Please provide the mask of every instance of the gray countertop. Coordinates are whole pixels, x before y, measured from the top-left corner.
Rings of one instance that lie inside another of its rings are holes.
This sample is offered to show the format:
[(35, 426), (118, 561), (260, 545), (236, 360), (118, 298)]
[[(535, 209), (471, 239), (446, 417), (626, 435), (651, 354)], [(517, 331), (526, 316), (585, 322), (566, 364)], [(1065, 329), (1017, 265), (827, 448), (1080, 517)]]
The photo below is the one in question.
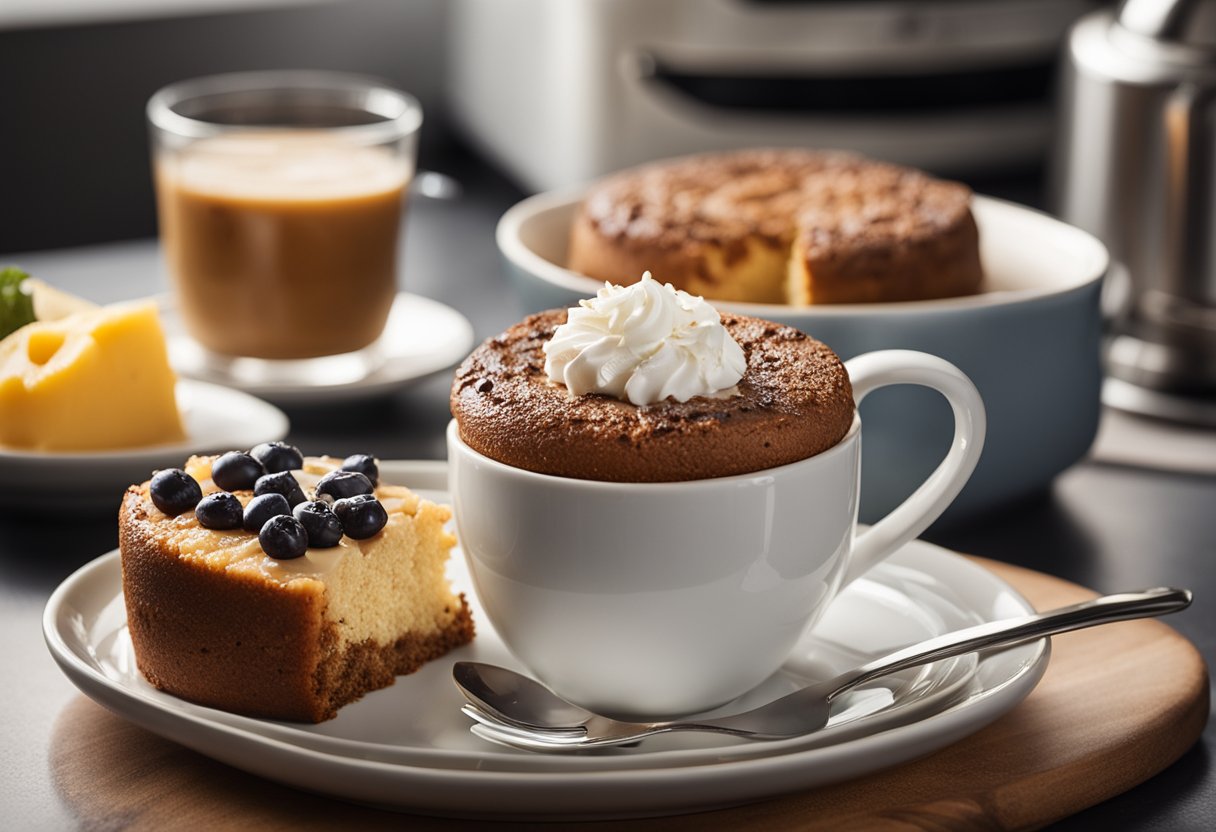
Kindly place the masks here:
[[(1168, 621), (1195, 643), (1211, 667), (1216, 650), (1216, 476), (1144, 464), (1089, 459), (1068, 470), (1040, 495), (960, 526), (933, 529), (926, 537), (943, 546), (1040, 570), (1103, 592), (1167, 584), (1191, 587), (1197, 596), (1193, 608)], [(50, 751), (58, 719), (80, 695), (55, 666), (41, 639), (41, 612), (50, 592), (74, 569), (117, 545), (113, 519), (71, 521), (34, 519), (0, 512), (0, 631), (6, 633), (7, 648), (0, 663), (5, 713), (0, 729), (0, 825), (13, 829), (100, 828), (114, 819), (91, 816), (88, 809), (68, 802), (59, 787)], [(522, 316), (498, 262), (492, 233), (495, 220), (521, 194), (476, 162), (458, 154), (442, 167), (463, 182), (464, 195), (451, 201), (416, 200), (409, 213), (402, 287), (459, 308), (472, 322), (479, 340), (499, 331)], [(390, 397), (347, 405), (292, 411), (291, 441), (304, 448), (342, 454), (371, 448), (383, 458), (443, 458), (448, 382), (443, 375)], [(1216, 731), (1210, 722), (1202, 740), (1166, 771), (1136, 789), (1060, 823), (1059, 829), (1216, 829), (1216, 775), (1210, 758)], [(70, 290), (103, 303), (166, 290), (156, 242), (137, 242), (2, 257)], [(1147, 426), (1135, 441), (1145, 441), (1169, 427)], [(1124, 424), (1116, 437), (1128, 436)]]

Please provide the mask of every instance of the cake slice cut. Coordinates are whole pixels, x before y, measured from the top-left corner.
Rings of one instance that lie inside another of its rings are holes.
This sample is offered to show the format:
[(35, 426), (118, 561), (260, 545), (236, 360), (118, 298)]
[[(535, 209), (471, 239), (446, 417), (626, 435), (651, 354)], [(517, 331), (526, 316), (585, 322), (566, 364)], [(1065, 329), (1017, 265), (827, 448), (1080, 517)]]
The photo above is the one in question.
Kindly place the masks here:
[(971, 192), (966, 186), (889, 165), (873, 164), (852, 175), (823, 180), (796, 219), (796, 232), (789, 258), (786, 297), (791, 305), (897, 302), (924, 300), (971, 295), (979, 290), (983, 277), (977, 226), (970, 208)]
[[(333, 548), (308, 550), (304, 557), (279, 561), (264, 554), (257, 536), (243, 530), (219, 531), (202, 527), (192, 511), (171, 518), (155, 507), (147, 483), (129, 488), (121, 505), (119, 534), (128, 625), (140, 671), (157, 688), (196, 703), (252, 716), (317, 723), (335, 716), (339, 708), (473, 639), (473, 623), (467, 601), (451, 589), (444, 571), (456, 539), (445, 529), (451, 510), (421, 498), (404, 487), (380, 484), (374, 492), (389, 514), (383, 530), (364, 541), (345, 537)], [(293, 472), (306, 491), (341, 461), (307, 457), (303, 471)], [(193, 457), (185, 468), (207, 494), (219, 490), (210, 478), (212, 457)], [(233, 492), (245, 505), (253, 492)]]

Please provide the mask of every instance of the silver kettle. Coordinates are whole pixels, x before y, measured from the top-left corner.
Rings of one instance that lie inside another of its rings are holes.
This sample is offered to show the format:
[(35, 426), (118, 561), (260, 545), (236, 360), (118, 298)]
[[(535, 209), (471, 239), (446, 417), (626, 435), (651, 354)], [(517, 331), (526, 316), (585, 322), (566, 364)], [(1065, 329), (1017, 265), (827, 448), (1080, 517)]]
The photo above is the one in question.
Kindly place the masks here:
[(1126, 0), (1118, 9), (1093, 12), (1077, 22), (1069, 34), (1060, 102), (1061, 129), (1056, 150), (1054, 207), (1064, 219), (1096, 235), (1110, 248), (1113, 264), (1106, 300), (1111, 334), (1107, 356), (1108, 376), (1153, 394), (1204, 400), (1216, 394), (1216, 0)]

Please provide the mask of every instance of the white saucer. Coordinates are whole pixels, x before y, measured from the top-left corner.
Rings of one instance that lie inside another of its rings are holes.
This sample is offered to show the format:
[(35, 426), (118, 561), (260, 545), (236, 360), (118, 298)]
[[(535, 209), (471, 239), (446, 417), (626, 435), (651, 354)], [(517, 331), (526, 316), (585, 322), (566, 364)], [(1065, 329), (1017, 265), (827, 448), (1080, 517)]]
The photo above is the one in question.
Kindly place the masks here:
[[(472, 735), (450, 675), (452, 662), (465, 658), (519, 667), (491, 628), (473, 594), (461, 556), (452, 559), (452, 580), (470, 597), (478, 630), (476, 641), (342, 710), (337, 718), (317, 726), (257, 720), (194, 705), (153, 689), (137, 672), (126, 629), (117, 552), (96, 559), (67, 579), (49, 600), (44, 616), (44, 636), (57, 663), (82, 691), (116, 713), (152, 731), (236, 767), (300, 788), (379, 806), (440, 815), (557, 820), (672, 814), (732, 805), (851, 778), (924, 755), (976, 731), (1013, 707), (1032, 690), (1045, 668), (1050, 650), (1044, 641), (973, 660), (938, 664), (902, 677), (889, 698), (861, 693), (852, 703), (856, 707), (879, 705), (878, 712), (834, 712), (832, 725), (817, 735), (770, 743), (753, 743), (705, 734), (667, 735), (634, 747), (576, 756), (542, 756), (491, 745)], [(1026, 614), (1031, 608), (1017, 592), (989, 572), (948, 551), (917, 540), (842, 594), (782, 671), (745, 699), (769, 699), (809, 676), (836, 672), (901, 645), (977, 622)], [(410, 485), (432, 499), (445, 499), (446, 467), (443, 463), (385, 463), (380, 468), (385, 479)]]
[[(181, 375), (236, 388), (282, 405), (318, 405), (384, 394), (453, 367), (471, 351), (474, 341), (473, 327), (462, 314), (442, 303), (413, 294), (398, 293), (380, 340), (361, 355), (314, 359), (308, 362), (266, 362), (253, 359), (235, 359), (224, 365), (218, 364), (184, 331), (170, 300), (162, 305), (162, 316), (167, 334), (170, 362)], [(266, 367), (282, 363), (291, 365), (291, 373), (266, 372)]]
[(213, 384), (183, 379), (177, 382), (176, 394), (188, 438), (180, 443), (98, 452), (29, 452), (0, 449), (0, 508), (49, 510), (69, 506), (91, 510), (107, 507), (115, 511), (127, 486), (144, 481), (155, 469), (180, 466), (192, 453), (207, 453), (248, 448), (259, 443), (284, 438), (288, 431), (288, 419), (281, 410), (248, 394)]

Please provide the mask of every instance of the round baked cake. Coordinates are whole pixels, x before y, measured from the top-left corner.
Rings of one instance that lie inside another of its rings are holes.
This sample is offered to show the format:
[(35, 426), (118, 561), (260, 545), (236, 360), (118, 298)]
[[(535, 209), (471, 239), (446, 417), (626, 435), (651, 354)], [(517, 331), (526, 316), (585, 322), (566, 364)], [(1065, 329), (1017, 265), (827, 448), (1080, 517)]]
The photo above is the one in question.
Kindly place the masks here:
[(645, 271), (692, 294), (723, 300), (796, 305), (921, 300), (976, 293), (982, 282), (977, 226), (970, 210), (971, 192), (965, 185), (934, 178), (922, 172), (845, 153), (771, 149), (693, 156), (627, 170), (593, 185), (573, 224), (567, 266), (574, 271), (614, 283), (637, 280)]
[(463, 441), (479, 453), (512, 466), (545, 474), (593, 480), (627, 482), (683, 481), (742, 474), (788, 464), (817, 454), (837, 444), (852, 426), (854, 403), (846, 369), (831, 348), (793, 328), (747, 316), (722, 313), (722, 324), (743, 350), (747, 366), (735, 389), (711, 396), (695, 396), (682, 403), (670, 398), (642, 406), (597, 393), (574, 396), (562, 385), (548, 380), (544, 345), (567, 319), (567, 310), (550, 310), (529, 317), (477, 348), (457, 369), (449, 401)]
[[(326, 548), (310, 548), (301, 556), (284, 560), (269, 556), (254, 532), (205, 528), (193, 509), (171, 516), (157, 507), (148, 482), (129, 488), (120, 507), (119, 530), (123, 586), (129, 630), (139, 669), (156, 688), (200, 704), (258, 717), (315, 722), (334, 717), (339, 708), (473, 639), (473, 622), (465, 598), (451, 591), (444, 570), (455, 539), (445, 528), (451, 510), (426, 500), (402, 486), (379, 484), (373, 492), (388, 517), (380, 531), (362, 540), (345, 537)], [(311, 456), (292, 474), (306, 492), (315, 488), (323, 476), (336, 470), (342, 460)], [(191, 457), (183, 470), (207, 496), (221, 491), (212, 478), (213, 457)], [(254, 494), (249, 490), (231, 492), (246, 510)]]

